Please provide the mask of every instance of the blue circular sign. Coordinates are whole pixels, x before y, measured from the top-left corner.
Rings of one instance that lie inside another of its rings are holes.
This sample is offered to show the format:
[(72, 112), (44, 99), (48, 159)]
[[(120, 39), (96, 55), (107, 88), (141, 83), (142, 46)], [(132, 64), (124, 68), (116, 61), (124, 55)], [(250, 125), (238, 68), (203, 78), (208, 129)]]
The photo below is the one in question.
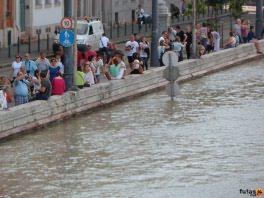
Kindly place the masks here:
[(61, 32), (60, 33), (59, 40), (60, 44), (64, 46), (65, 47), (71, 47), (73, 45), (74, 41), (74, 35), (73, 31), (69, 30), (65, 30)]

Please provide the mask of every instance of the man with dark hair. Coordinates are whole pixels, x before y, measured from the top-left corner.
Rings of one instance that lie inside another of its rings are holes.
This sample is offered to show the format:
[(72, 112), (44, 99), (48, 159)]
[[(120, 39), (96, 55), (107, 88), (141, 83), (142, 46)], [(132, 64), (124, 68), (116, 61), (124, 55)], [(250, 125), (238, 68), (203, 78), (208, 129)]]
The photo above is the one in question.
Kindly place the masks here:
[(50, 64), (49, 60), (46, 58), (46, 56), (45, 52), (40, 52), (40, 56), (36, 61), (36, 65), (39, 71), (42, 72), (47, 72), (49, 68)]
[(134, 35), (131, 35), (130, 38), (130, 40), (126, 42), (125, 47), (125, 51), (126, 49), (128, 61), (130, 65), (130, 68), (132, 68), (132, 65), (133, 61), (134, 61), (132, 57), (134, 53), (139, 51), (139, 46), (138, 42), (135, 41), (135, 39)]
[(99, 48), (99, 52), (103, 55), (103, 59), (105, 63), (106, 61), (106, 59), (108, 55), (109, 39), (110, 38), (106, 37), (106, 33), (103, 33), (101, 39), (100, 37)]
[(52, 90), (51, 82), (50, 81), (47, 77), (47, 73), (45, 72), (41, 72), (40, 74), (41, 82), (41, 86), (38, 93), (36, 95), (36, 100), (48, 100), (49, 96), (50, 97)]
[(183, 43), (185, 38), (184, 33), (181, 29), (182, 28), (178, 25), (176, 25), (176, 29), (177, 35), (178, 36), (180, 37), (180, 41)]

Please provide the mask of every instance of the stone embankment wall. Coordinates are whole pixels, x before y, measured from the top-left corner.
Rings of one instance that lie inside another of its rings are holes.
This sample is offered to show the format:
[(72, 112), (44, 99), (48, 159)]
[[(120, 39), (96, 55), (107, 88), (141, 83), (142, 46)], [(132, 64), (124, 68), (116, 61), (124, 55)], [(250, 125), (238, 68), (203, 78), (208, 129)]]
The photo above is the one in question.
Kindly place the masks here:
[[(165, 86), (168, 82), (161, 76), (165, 67), (160, 67), (158, 68), (146, 71), (143, 75), (133, 75), (127, 76), (125, 80), (115, 81), (99, 84), (95, 86), (81, 90), (77, 92), (68, 92), (61, 96), (53, 96), (47, 101), (36, 101), (23, 105), (14, 107), (7, 111), (0, 111), (0, 139), (15, 134), (31, 129), (33, 129), (51, 122), (57, 121), (81, 112), (116, 101), (141, 94)], [(206, 55), (200, 59), (184, 61), (178, 64), (180, 77), (178, 79), (179, 82), (192, 79), (203, 75), (230, 67), (259, 57), (263, 55), (257, 54), (254, 44), (245, 44), (233, 49), (223, 50), (219, 52)], [(261, 41), (262, 50), (264, 48), (264, 41)]]

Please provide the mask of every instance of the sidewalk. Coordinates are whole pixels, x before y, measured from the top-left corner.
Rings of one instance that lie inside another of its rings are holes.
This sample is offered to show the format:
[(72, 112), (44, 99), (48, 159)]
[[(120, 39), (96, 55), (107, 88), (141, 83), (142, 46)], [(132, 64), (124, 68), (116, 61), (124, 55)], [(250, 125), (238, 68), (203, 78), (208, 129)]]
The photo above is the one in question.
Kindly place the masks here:
[[(105, 26), (105, 31), (107, 35), (113, 42), (118, 43), (126, 41), (128, 38), (128, 36), (134, 33), (138, 33), (143, 35), (146, 36), (151, 36), (151, 28), (150, 24), (143, 25), (141, 31), (139, 31), (138, 26), (137, 24), (120, 24), (118, 28), (118, 26), (113, 27), (107, 26)], [(18, 50), (18, 46), (16, 45), (11, 45), (10, 56), (9, 58), (9, 52), (8, 48), (0, 48), (0, 69), (7, 66), (11, 64), (14, 59), (14, 58), (18, 53), (22, 55), (29, 51), (29, 47), (28, 44), (20, 44), (19, 53)], [(54, 36), (53, 32), (49, 34), (50, 38), (48, 44), (46, 39), (40, 41), (40, 50), (38, 50), (38, 43), (37, 41), (31, 42), (30, 51), (31, 56), (33, 59), (39, 56), (39, 51), (44, 51), (47, 55), (52, 54), (52, 47)], [(178, 24), (184, 27), (187, 25), (192, 23), (192, 17), (182, 17), (182, 15), (179, 19), (175, 19), (171, 21), (171, 24), (174, 25)], [(205, 22), (213, 17), (212, 12), (210, 15), (208, 14), (198, 17), (198, 21), (205, 21)], [(224, 13), (220, 14), (218, 15), (220, 15), (224, 18), (229, 18), (229, 13), (222, 12)], [(1, 69), (0, 72), (1, 74)]]

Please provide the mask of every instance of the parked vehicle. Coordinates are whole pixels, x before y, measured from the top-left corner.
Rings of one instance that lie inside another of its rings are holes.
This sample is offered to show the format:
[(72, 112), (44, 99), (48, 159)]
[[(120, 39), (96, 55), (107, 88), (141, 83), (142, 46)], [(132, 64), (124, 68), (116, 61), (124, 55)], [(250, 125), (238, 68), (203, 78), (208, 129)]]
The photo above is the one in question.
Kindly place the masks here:
[[(99, 18), (88, 18), (90, 19), (85, 20), (87, 19), (78, 20), (77, 23), (77, 41), (76, 39), (77, 45), (89, 45), (95, 50), (96, 50), (100, 47), (99, 46), (100, 39), (104, 31), (103, 25)], [(57, 32), (57, 34), (55, 38), (54, 43), (59, 43), (59, 32)], [(59, 30), (57, 31), (62, 31), (60, 30)]]

